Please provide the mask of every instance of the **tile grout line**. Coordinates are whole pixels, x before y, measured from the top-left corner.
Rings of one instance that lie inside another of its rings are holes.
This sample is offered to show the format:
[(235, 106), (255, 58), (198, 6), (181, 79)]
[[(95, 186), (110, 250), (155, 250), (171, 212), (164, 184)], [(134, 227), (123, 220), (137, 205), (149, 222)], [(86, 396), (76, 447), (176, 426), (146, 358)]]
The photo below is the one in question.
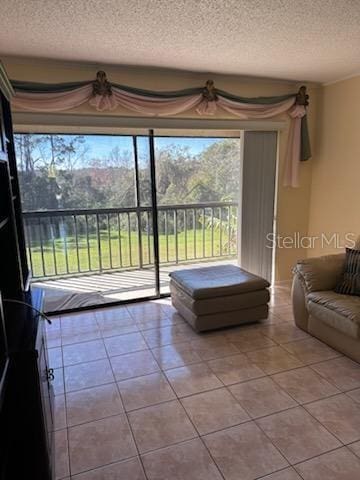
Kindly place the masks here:
[[(108, 338), (119, 337), (124, 335), (128, 335), (134, 333), (140, 333), (145, 342), (150, 350), (157, 348), (165, 347), (166, 346), (175, 345), (179, 343), (187, 343), (191, 344), (192, 340), (184, 339), (186, 340), (181, 340), (177, 342), (172, 342), (157, 346), (150, 346), (146, 339), (142, 333), (144, 331), (154, 330), (158, 330), (162, 328), (168, 328), (179, 324), (175, 324), (157, 328), (156, 327), (146, 330), (142, 330), (135, 332), (130, 332), (119, 334), (114, 335), (107, 337), (103, 337), (100, 326), (96, 326), (101, 336), (97, 338), (91, 340), (87, 340), (83, 342), (79, 341), (73, 344), (66, 344), (61, 346), (66, 347), (71, 345), (75, 345), (79, 343), (87, 343), (93, 341), (101, 340), (104, 341)], [(280, 343), (275, 339), (268, 336), (260, 330), (259, 331), (256, 328), (257, 325), (254, 325), (254, 331), (258, 331), (261, 337), (269, 338), (276, 343), (273, 347), (277, 346), (281, 346), (285, 344), (292, 343), (292, 342), (304, 340), (305, 339), (295, 339), (288, 342), (284, 342)], [(256, 348), (244, 351), (239, 350), (239, 353), (245, 354), (249, 353), (253, 351), (264, 350), (268, 348), (272, 348), (271, 346), (267, 347)], [(227, 342), (236, 346), (236, 342), (235, 342), (230, 339)], [(287, 354), (295, 356), (289, 352), (283, 348)], [(209, 361), (213, 359), (207, 359), (202, 361)], [(228, 354), (223, 357), (231, 355), (232, 354)], [(222, 357), (214, 357), (217, 359)], [(126, 353), (131, 353), (130, 351)], [(82, 361), (78, 363), (83, 363)], [(317, 361), (313, 363), (318, 363)]]
[[(98, 358), (94, 358), (86, 361), (87, 362), (82, 361), (78, 361), (74, 363), (67, 364), (66, 365), (64, 360), (63, 363), (64, 368), (67, 367), (71, 367), (79, 365), (83, 363), (89, 363), (94, 362), (108, 358), (104, 342), (102, 338), (94, 340), (92, 340), (88, 342), (82, 342), (81, 345), (85, 345), (87, 343), (97, 342), (101, 342), (105, 350), (106, 356), (102, 356)], [(65, 348), (71, 346), (69, 347), (73, 347), (77, 345), (78, 344), (73, 344), (69, 345), (66, 345)], [(63, 351), (64, 348), (65, 347), (61, 347)]]
[(332, 384), (332, 385), (343, 393), (350, 392), (359, 388), (360, 388), (360, 380), (358, 386), (354, 388), (347, 389), (343, 389), (335, 384), (335, 382), (331, 379), (316, 371), (312, 366), (324, 364), (327, 362), (334, 361), (340, 359), (344, 359), (344, 358), (358, 365), (357, 363), (348, 357), (344, 355), (339, 355), (341, 356), (337, 357), (310, 364), (308, 366), (319, 375), (327, 381)]
[[(204, 360), (203, 359), (185, 363), (185, 364), (167, 368), (164, 371), (174, 370), (178, 368), (182, 368), (188, 365), (192, 365), (204, 363), (213, 371), (211, 367), (208, 363), (212, 361), (221, 360), (239, 355), (243, 355), (247, 356), (246, 353), (258, 352), (260, 350), (267, 350), (265, 349), (254, 350), (245, 352), (233, 353), (222, 356)], [(78, 362), (73, 364), (65, 365), (56, 368), (65, 368), (77, 366), (83, 364), (95, 363), (102, 360), (115, 358), (147, 351), (151, 352), (153, 355), (153, 350), (160, 347), (153, 348), (147, 348), (140, 350), (136, 350), (116, 355), (109, 356), (107, 351), (107, 356), (87, 361)], [(320, 362), (317, 362), (309, 364), (304, 364), (300, 366), (283, 370), (283, 369), (270, 373), (263, 372), (263, 376), (271, 376), (308, 367), (310, 368), (314, 365), (335, 359), (334, 358)], [(334, 387), (339, 389), (342, 393), (350, 392), (357, 389), (359, 387), (349, 390), (342, 390), (325, 377), (315, 371), (315, 373), (319, 375), (327, 381)], [(142, 375), (137, 375), (116, 381), (123, 381), (140, 376), (145, 376), (149, 374)], [(248, 361), (252, 364), (257, 366), (257, 364), (247, 357)], [(234, 384), (246, 382), (247, 380), (236, 382)], [(164, 346), (171, 346), (177, 344), (170, 344)], [(60, 347), (52, 347), (52, 349), (57, 348), (62, 348)], [(160, 365), (154, 356), (155, 361)], [(185, 341), (180, 343), (186, 343)], [(340, 356), (335, 358), (341, 358)], [(83, 388), (89, 388), (88, 386)]]
[[(71, 478), (71, 470), (70, 451), (69, 430), (68, 426), (67, 413), (67, 401), (65, 385), (65, 377), (64, 358), (62, 342), (62, 319), (60, 315), (59, 319), (60, 323), (60, 334), (61, 344), (60, 346), (61, 350), (62, 366), (63, 386), (64, 390), (63, 395), (64, 395), (65, 415), (66, 428), (67, 450), (67, 458), (68, 470), (70, 478)], [(56, 395), (54, 395), (54, 404), (56, 401)], [(56, 458), (55, 460), (55, 469), (56, 467)], [(55, 450), (56, 450), (56, 446), (55, 445)], [(56, 451), (55, 452), (56, 455)]]
[[(216, 374), (208, 363), (212, 361), (224, 359), (239, 355), (247, 355), (244, 353), (239, 352), (238, 354), (231, 354), (224, 356), (218, 357), (208, 360), (201, 360), (188, 363), (174, 367), (162, 369), (155, 356), (154, 358), (160, 369), (164, 372), (171, 371), (176, 369), (185, 367), (188, 365), (193, 365), (206, 364), (216, 377)], [(268, 373), (264, 372), (260, 377), (256, 377), (253, 379), (248, 379), (229, 384), (226, 384), (219, 379), (222, 384), (227, 387), (251, 381), (257, 378), (262, 378), (268, 376), (273, 376), (281, 373), (285, 373), (307, 367), (311, 368), (312, 365), (316, 365), (319, 363), (324, 363), (329, 360), (325, 360), (325, 361), (312, 364), (306, 364), (288, 369), (276, 371), (272, 373)], [(141, 350), (137, 350), (125, 353), (119, 355), (109, 356), (107, 351), (107, 357), (96, 359), (60, 367), (63, 371), (66, 368), (72, 367), (84, 364), (88, 364), (98, 362), (102, 360), (109, 360), (111, 365), (111, 359), (147, 351), (153, 355), (152, 349), (148, 348)], [(147, 376), (157, 372), (153, 372), (140, 375), (136, 375), (119, 380), (115, 379), (115, 381), (120, 382), (129, 380), (143, 376)], [(90, 386), (89, 386), (74, 390), (67, 392), (70, 393), (107, 384), (112, 382), (108, 382)], [(341, 391), (338, 387), (325, 377), (322, 377), (334, 387), (338, 389), (340, 393), (346, 393), (349, 391)], [(250, 363), (257, 366), (257, 364), (251, 361), (251, 359), (247, 357)], [(350, 391), (358, 389), (357, 388), (349, 390)], [(175, 345), (176, 344), (166, 345), (167, 346)], [(62, 348), (60, 347), (52, 347), (55, 348)], [(260, 350), (266, 350), (265, 348)], [(305, 403), (311, 403), (310, 401)], [(258, 350), (253, 350), (257, 352)], [(315, 373), (319, 373), (315, 371)]]
[[(301, 407), (320, 424), (326, 428), (323, 424), (304, 408), (304, 406), (323, 400), (324, 400), (345, 394), (342, 392), (336, 393), (319, 399), (304, 403), (299, 403), (293, 396), (278, 385), (280, 389), (296, 402), (296, 405), (289, 407), (264, 415), (252, 417), (246, 407), (234, 396), (229, 387), (241, 384), (242, 385), (260, 379), (267, 378), (271, 378), (269, 374), (264, 376), (260, 377), (235, 384), (227, 385), (222, 384), (221, 386), (207, 390), (200, 391), (179, 397), (174, 390), (173, 391), (177, 399), (182, 403), (182, 400), (193, 397), (198, 395), (216, 391), (219, 390), (226, 389), (240, 406), (241, 406), (248, 415), (249, 419), (245, 421), (223, 428), (209, 432), (209, 434), (215, 433), (237, 426), (254, 421), (260, 420), (267, 417)], [(131, 413), (151, 407), (173, 402), (176, 399), (171, 399), (169, 400), (165, 400), (130, 410), (126, 410), (124, 407), (124, 413)], [(66, 392), (70, 394), (89, 389), (96, 388), (103, 386), (122, 383), (116, 380), (113, 382), (89, 387), (79, 390)], [(92, 421), (95, 421), (116, 416), (120, 414), (112, 414)], [(90, 422), (82, 422), (69, 426), (69, 428), (76, 426), (83, 425)], [(158, 372), (153, 372), (153, 373), (131, 378), (138, 378), (148, 376)], [(356, 442), (360, 440), (353, 441), (348, 444), (345, 444), (339, 440), (345, 446)], [(165, 374), (165, 371), (162, 370), (159, 372)], [(166, 376), (167, 383), (169, 382)], [(336, 436), (330, 432), (331, 435)], [(169, 384), (172, 389), (172, 385)]]
[[(346, 446), (349, 444), (344, 443), (338, 436), (338, 435), (332, 432), (319, 420), (309, 411), (305, 408), (306, 412), (312, 417), (319, 423), (323, 426), (324, 429), (338, 440), (342, 445), (342, 446)], [(342, 392), (340, 393), (327, 398), (333, 398), (336, 396), (343, 395), (344, 393)], [(359, 441), (360, 439), (360, 435), (358, 439)], [(314, 403), (316, 402), (312, 402), (310, 403)], [(326, 398), (324, 399), (325, 401), (326, 399)]]
[[(247, 409), (233, 396), (231, 391), (225, 387), (230, 394), (231, 394), (238, 404), (242, 407), (249, 417), (249, 420), (240, 423), (236, 425), (232, 425), (231, 427), (227, 427), (213, 432), (208, 433), (207, 435), (211, 435), (218, 432), (225, 431), (230, 428), (232, 428), (249, 423), (249, 424), (254, 423), (263, 433), (269, 441), (279, 453), (282, 458), (290, 465), (290, 463), (287, 459), (272, 441), (263, 431), (260, 426), (256, 423), (254, 418), (251, 417)], [(203, 440), (201, 436), (200, 437), (201, 439), (205, 445), (206, 449), (207, 447), (204, 440)], [(267, 472), (266, 476), (267, 475), (271, 474), (276, 472)]]
[[(216, 468), (220, 475), (223, 480), (226, 480), (220, 468), (216, 462), (206, 444), (192, 420), (186, 410), (182, 402), (180, 396), (179, 398), (175, 390), (175, 389), (169, 380), (164, 370), (160, 367), (162, 373), (166, 378), (172, 390), (187, 419), (189, 420), (194, 429), (194, 430), (198, 435), (198, 437), (204, 447), (208, 453)], [(221, 383), (222, 383), (220, 379), (210, 370)], [(179, 443), (183, 443), (185, 442), (181, 442)], [(218, 387), (221, 388), (223, 387)]]
[[(318, 423), (332, 436), (337, 440), (344, 446), (345, 444), (334, 434), (321, 422), (305, 408), (304, 409), (303, 404), (300, 404), (294, 397), (291, 393), (286, 391), (286, 392), (298, 405), (298, 407), (294, 407), (292, 408), (297, 408), (299, 407), (302, 408)], [(331, 398), (338, 395), (341, 395), (343, 392), (339, 393), (337, 393), (329, 397), (324, 397), (327, 398)], [(309, 402), (304, 405), (308, 405), (317, 401), (324, 400), (322, 399), (318, 399), (320, 400), (316, 400), (313, 402)], [(259, 426), (261, 429), (260, 425)]]
[[(333, 437), (341, 443), (341, 447), (346, 445), (321, 422), (305, 408), (304, 408), (302, 404), (299, 404), (293, 396), (289, 393), (288, 394), (298, 405), (295, 407), (293, 407), (282, 411), (287, 411), (292, 409), (293, 408), (302, 408), (305, 412), (309, 414), (315, 422), (320, 424), (326, 431), (329, 435)], [(264, 417), (258, 418), (254, 421), (256, 421), (266, 417), (265, 415)], [(340, 394), (336, 394), (329, 398), (331, 398), (335, 396)], [(267, 416), (275, 415), (276, 413), (272, 414)], [(259, 425), (258, 425), (261, 430), (262, 430), (261, 426)], [(308, 404), (311, 403), (315, 403), (313, 402), (309, 402)], [(281, 413), (283, 412), (279, 412), (277, 413)], [(340, 447), (335, 447), (338, 448)], [(300, 463), (302, 462), (297, 462)]]
[[(217, 377), (215, 372), (213, 372), (210, 366), (207, 367), (211, 369), (210, 370), (216, 377), (222, 383), (226, 389), (232, 396), (238, 404), (242, 407), (249, 417), (249, 421), (243, 422), (239, 423), (241, 424), (234, 425), (230, 427), (213, 432), (209, 433), (210, 434), (225, 430), (229, 428), (232, 428), (236, 426), (241, 425), (245, 423), (249, 423), (254, 422), (263, 433), (268, 439), (270, 442), (279, 453), (284, 460), (291, 466), (290, 462), (287, 459), (272, 441), (257, 423), (254, 418), (251, 417), (247, 409), (235, 398), (230, 390), (221, 380)], [(206, 444), (195, 425), (193, 423), (191, 419), (187, 413), (179, 397), (177, 397), (184, 410), (185, 413), (189, 419), (196, 431), (198, 432), (200, 439), (207, 450), (210, 456), (216, 465), (217, 465), (216, 461), (215, 460), (212, 456), (206, 445)], [(261, 377), (261, 378), (265, 378), (266, 377), (271, 378), (271, 374), (265, 374), (265, 377)], [(290, 395), (289, 395), (295, 402), (299, 407), (299, 403)], [(197, 394), (193, 394), (196, 395), (204, 392), (198, 392)], [(213, 391), (217, 389), (213, 389), (209, 391)], [(296, 407), (292, 407), (289, 409), (294, 408), (298, 408)], [(175, 395), (177, 396), (176, 392), (174, 391)], [(246, 356), (246, 352), (242, 352), (240, 353), (245, 353)], [(238, 382), (241, 383), (247, 383), (245, 382)], [(281, 387), (280, 390), (284, 391)], [(223, 477), (221, 470), (220, 473)], [(272, 472), (270, 473), (275, 473), (276, 471)], [(222, 388), (224, 387), (219, 387), (219, 389)], [(165, 373), (166, 372), (162, 370), (162, 372), (164, 372)], [(188, 398), (186, 397), (181, 397), (184, 398)], [(190, 395), (188, 396), (192, 396), (194, 395)], [(222, 357), (225, 358), (227, 357)], [(300, 368), (302, 367), (297, 367)], [(266, 415), (269, 416), (271, 415)], [(218, 468), (220, 471), (219, 467)], [(285, 467), (288, 468), (290, 467)]]
[[(253, 480), (266, 480), (266, 478), (270, 475), (277, 474), (285, 471), (290, 468), (290, 469), (296, 473), (298, 473), (293, 466), (293, 465), (289, 464), (291, 465), (286, 466), (286, 467), (275, 471), (270, 474), (266, 474), (259, 477), (255, 477), (257, 478)], [(304, 480), (302, 476), (300, 474), (299, 477)]]
[[(64, 394), (63, 392), (64, 397), (65, 413), (66, 431), (67, 445), (67, 458), (68, 468), (70, 479), (71, 477), (71, 469), (70, 452), (70, 448), (69, 431), (67, 417), (67, 401), (65, 385), (65, 375), (64, 362), (64, 358), (63, 347), (61, 346), (62, 370), (63, 380)], [(61, 340), (62, 338), (62, 325), (61, 316), (60, 318), (60, 324)], [(54, 395), (54, 404), (56, 400)]]
[[(221, 477), (225, 480), (225, 478), (222, 473), (203, 440), (196, 427), (187, 413), (184, 407), (173, 386), (169, 380), (167, 376), (165, 371), (157, 361), (155, 356), (153, 354), (150, 348), (150, 351), (158, 365), (160, 369), (161, 375), (165, 378), (176, 399), (163, 402), (160, 404), (172, 402), (176, 400), (182, 409), (187, 419), (188, 419), (197, 435), (197, 437), (183, 441), (177, 442), (173, 444), (161, 447), (157, 449), (152, 450), (139, 455), (145, 455), (152, 452), (162, 450), (162, 449), (188, 442), (197, 438), (199, 439), (204, 447), (208, 453)], [(210, 370), (215, 376), (217, 378), (215, 374)], [(142, 408), (149, 408), (147, 406)], [(202, 361), (198, 363), (203, 363)], [(132, 428), (131, 430), (133, 435)], [(218, 379), (221, 383), (222, 382)], [(135, 435), (134, 438), (135, 441)]]
[[(322, 453), (322, 454), (313, 456), (300, 461), (300, 462), (291, 463), (287, 458), (275, 444), (265, 431), (262, 429), (261, 425), (257, 424), (259, 423), (256, 421), (260, 419), (254, 419), (255, 422), (258, 427), (270, 442), (277, 450), (290, 466), (295, 468), (296, 467), (294, 466), (299, 464), (320, 456), (320, 455), (328, 453), (332, 451), (337, 450), (344, 447), (344, 445), (339, 446)], [(301, 408), (301, 406), (297, 406), (299, 407), (291, 407), (294, 408)], [(276, 415), (276, 412), (275, 414), (267, 415), (269, 416)], [(288, 409), (284, 411), (287, 411), (292, 409)], [(261, 418), (267, 418), (265, 417), (267, 416), (263, 417)], [(281, 413), (283, 412), (279, 412), (277, 413)]]
[[(57, 480), (68, 480), (68, 478), (72, 479), (70, 480), (75, 480), (76, 477), (81, 476), (88, 473), (118, 464), (127, 462), (134, 459), (137, 459), (137, 456), (131, 456), (125, 458), (121, 460), (117, 460), (92, 468), (84, 470), (73, 475), (69, 477), (63, 477), (65, 478), (59, 479), (54, 479)], [(147, 477), (146, 480), (148, 480)]]
[[(339, 391), (338, 392), (328, 395), (312, 400), (304, 402), (300, 402), (277, 381), (276, 378), (272, 378), (277, 375), (290, 372), (301, 369), (302, 368), (310, 368), (310, 366), (306, 365), (304, 367), (300, 367), (295, 369), (284, 371), (269, 375), (270, 378), (284, 391), (292, 398), (301, 406), (307, 405), (318, 401), (328, 399), (326, 398), (331, 398), (342, 393), (337, 387), (329, 382), (328, 381), (329, 385), (337, 389)], [(317, 372), (311, 369), (316, 375), (318, 373)], [(328, 380), (322, 377), (321, 378), (326, 381)]]
[[(186, 415), (189, 419), (195, 430), (199, 435), (199, 437), (202, 441), (202, 438), (197, 429), (190, 418), (189, 417), (183, 405), (182, 406), (181, 398), (184, 398), (202, 393), (203, 392), (199, 392), (183, 397), (179, 398), (174, 390), (174, 392), (175, 396), (184, 410)], [(169, 345), (176, 345), (176, 343), (171, 343), (166, 345), (162, 345), (158, 347), (149, 348), (145, 351), (150, 351), (156, 362), (159, 366), (160, 370), (161, 373), (166, 376), (166, 371), (161, 366), (154, 355), (152, 351), (153, 349), (158, 348)], [(205, 360), (202, 359), (202, 361), (196, 362), (197, 364), (204, 363), (215, 376), (217, 378), (216, 374), (207, 363), (213, 359)], [(117, 385), (118, 391), (118, 382), (115, 377), (114, 371), (111, 362), (111, 358), (113, 358), (108, 355), (108, 351), (106, 349), (107, 357), (108, 361), (109, 359), (110, 366)], [(229, 391), (228, 387), (232, 385), (226, 385), (219, 379), (220, 383), (221, 381), (222, 386), (214, 389), (204, 391), (212, 391), (217, 390), (224, 387)], [(233, 354), (227, 355), (223, 357), (218, 357), (214, 358), (214, 360), (220, 359), (222, 358), (226, 358), (230, 356), (234, 356), (240, 354), (245, 354), (246, 356), (246, 352), (240, 352), (237, 354)], [(307, 402), (303, 404), (299, 404), (291, 395), (292, 394), (288, 394), (290, 397), (294, 399), (298, 406), (302, 407), (303, 408), (302, 406), (311, 403), (318, 401), (316, 400), (315, 400), (311, 402)], [(291, 369), (290, 370), (295, 370), (301, 368), (307, 367), (311, 368), (311, 364), (305, 364), (305, 365)], [(339, 393), (332, 395), (324, 398), (330, 398), (334, 396), (342, 394), (346, 394), (346, 392), (342, 391)], [(326, 359), (326, 360), (314, 362), (313, 365), (320, 363), (324, 363), (332, 359)], [(326, 427), (308, 412), (306, 413), (308, 413), (319, 423), (327, 430)], [(134, 436), (130, 425), (133, 440), (138, 451), (138, 450)], [(333, 450), (337, 450), (339, 448), (343, 448), (344, 445), (346, 449), (347, 448), (345, 444), (344, 443), (340, 441), (343, 445)], [(271, 378), (271, 375), (275, 375), (273, 374), (265, 374), (262, 378), (267, 377)], [(142, 335), (142, 331), (140, 331), (142, 337), (147, 345), (149, 345), (146, 340), (144, 336)], [(247, 381), (251, 381), (254, 379), (250, 379), (242, 382), (236, 382), (239, 383), (246, 383)], [(291, 343), (295, 341), (303, 340), (305, 339), (300, 339), (298, 340), (293, 340), (290, 342), (285, 342), (287, 343)], [(166, 370), (171, 370), (175, 368), (181, 368), (182, 366), (177, 366), (179, 367), (174, 367)], [(249, 421), (254, 421), (257, 419), (254, 419), (250, 417)], [(284, 351), (290, 355), (292, 355), (292, 354), (288, 352), (283, 348)], [(63, 374), (64, 377), (64, 367), (65, 369), (64, 365), (62, 368)], [(272, 415), (272, 414), (261, 417), (257, 417), (260, 418), (264, 418), (264, 417)], [(124, 412), (127, 418), (128, 418), (127, 412), (126, 411)], [(236, 425), (240, 425), (248, 422), (240, 422), (242, 423)], [(279, 384), (279, 389), (283, 390), (281, 386)], [(126, 355), (127, 354), (122, 354), (120, 355), (115, 355), (118, 356)], [(275, 341), (280, 347), (283, 344), (279, 344)], [(94, 388), (92, 387), (86, 387), (83, 389), (90, 388)], [(261, 331), (261, 333), (264, 337), (268, 336), (264, 335)], [(64, 392), (65, 400), (66, 398), (66, 393)], [(238, 402), (236, 398), (235, 400), (242, 406), (240, 402)], [(139, 458), (140, 457), (141, 457), (140, 453), (138, 452)], [(172, 385), (170, 383), (170, 387), (173, 389)], [(354, 388), (356, 389), (352, 389), (349, 391), (355, 390), (358, 388)], [(120, 398), (122, 398), (120, 392), (119, 390), (119, 392), (120, 396)], [(137, 378), (140, 376), (134, 377), (130, 377), (133, 378)], [(220, 429), (222, 430), (218, 430), (218, 431), (225, 430), (227, 429)], [(325, 452), (325, 453), (320, 455), (322, 455), (328, 453), (329, 452)], [(324, 377), (326, 381), (328, 381), (328, 379)], [(333, 383), (329, 381), (329, 385)], [(130, 353), (137, 353), (135, 352), (127, 352)], [(82, 363), (89, 363), (87, 362), (79, 362)], [(332, 385), (337, 388), (339, 388), (335, 385)], [(330, 435), (334, 435), (330, 432), (329, 431)], [(185, 343), (183, 342), (176, 342), (179, 343)], [(259, 350), (265, 350), (263, 349), (256, 349)], [(119, 335), (114, 335), (116, 336), (120, 336), (121, 334)], [(145, 407), (141, 407), (143, 408), (147, 408), (147, 406)], [(350, 442), (352, 443), (356, 443), (356, 441), (354, 442)], [(76, 342), (79, 343), (84, 343), (82, 342)], [(189, 364), (185, 364), (184, 366), (188, 365)], [(284, 370), (286, 371), (284, 372), (289, 371), (289, 370)], [(168, 448), (166, 447), (160, 447), (163, 448)], [(152, 373), (148, 374), (146, 375), (152, 375), (150, 374)], [(246, 410), (243, 406), (242, 409), (243, 407), (246, 412)], [(305, 408), (303, 410), (307, 411)], [(273, 442), (269, 439), (271, 443)], [(191, 440), (187, 440), (185, 442), (189, 441)], [(216, 465), (216, 463), (213, 458), (214, 463), (215, 462)], [(77, 364), (72, 364), (75, 365), (79, 365)], [(281, 373), (279, 372), (274, 372), (277, 373)], [(297, 408), (295, 407), (290, 407), (293, 408)], [(183, 442), (178, 442), (181, 443), (185, 443)], [(277, 447), (274, 444), (275, 448)], [(212, 455), (209, 452), (210, 456)], [(311, 458), (315, 458), (316, 457), (311, 457)], [(154, 330), (157, 329), (155, 327)], [(340, 357), (336, 357), (334, 358), (338, 358)], [(315, 371), (317, 374), (319, 373)], [(160, 403), (164, 403), (166, 402), (162, 402)], [(129, 419), (128, 422), (130, 424)], [(230, 428), (232, 427), (228, 427), (226, 428)], [(210, 433), (214, 433), (216, 432), (212, 432)], [(299, 462), (297, 463), (301, 463), (303, 462)], [(294, 356), (297, 358), (299, 357)], [(322, 376), (321, 373), (320, 376)], [(276, 380), (275, 383), (277, 383)], [(202, 443), (204, 443), (203, 440)], [(107, 337), (110, 338), (112, 337)], [(62, 352), (63, 354), (63, 349)], [(139, 350), (142, 351), (144, 350)], [(234, 385), (236, 384), (231, 384)], [(66, 413), (67, 415), (67, 410)], [(84, 422), (87, 423), (89, 422)], [(67, 429), (69, 428), (68, 426)]]
[[(132, 440), (134, 445), (137, 452), (137, 456), (133, 457), (127, 457), (127, 458), (96, 467), (96, 468), (85, 471), (87, 472), (92, 471), (110, 465), (128, 460), (132, 458), (138, 458), (141, 465), (142, 470), (146, 478), (147, 477), (140, 455), (130, 423), (128, 417), (127, 413), (125, 409), (121, 394), (116, 381), (115, 376), (109, 356), (106, 349), (107, 355), (107, 360), (109, 361), (112, 372), (114, 378), (114, 382), (108, 383), (103, 385), (106, 385), (115, 383), (122, 405), (123, 409), (123, 413), (127, 420), (127, 422), (131, 435)], [(122, 414), (116, 414), (118, 415), (113, 415), (105, 417), (95, 420), (96, 421), (101, 420), (105, 418), (111, 418), (111, 417), (120, 415)], [(80, 424), (79, 424), (66, 428), (68, 429), (79, 425), (83, 425), (87, 423), (92, 423), (90, 422), (85, 422)], [(87, 387), (78, 391), (84, 390), (88, 388), (95, 388), (102, 385), (97, 385), (92, 387)], [(85, 473), (85, 472), (79, 472), (79, 474)], [(70, 453), (68, 456), (70, 461)], [(67, 393), (73, 393), (72, 391)]]
[(302, 478), (303, 478), (298, 471), (296, 467), (302, 464), (312, 460), (326, 455), (345, 448), (345, 449), (348, 448), (344, 445), (340, 445), (339, 447), (336, 447), (329, 450), (318, 455), (315, 455), (299, 462), (297, 462), (291, 465)]
[(141, 466), (142, 471), (144, 475), (145, 479), (149, 480), (147, 475), (145, 469), (140, 453), (131, 424), (128, 413), (126, 410), (122, 395), (118, 384), (116, 381), (116, 379), (112, 364), (111, 365), (110, 357), (108, 357), (108, 358), (110, 365), (111, 370), (115, 381), (116, 386), (123, 408), (128, 427), (131, 434), (132, 441), (135, 447), (137, 453), (137, 457)]

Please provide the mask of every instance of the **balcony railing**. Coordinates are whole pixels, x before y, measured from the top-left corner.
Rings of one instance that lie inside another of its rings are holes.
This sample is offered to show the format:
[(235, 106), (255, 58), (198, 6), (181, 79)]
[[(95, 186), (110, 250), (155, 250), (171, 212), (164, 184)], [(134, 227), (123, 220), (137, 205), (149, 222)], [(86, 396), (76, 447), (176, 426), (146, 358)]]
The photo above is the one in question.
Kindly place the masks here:
[[(145, 207), (34, 211), (23, 212), (25, 227), (28, 257), (34, 279), (38, 279), (125, 269), (150, 267), (154, 263), (152, 221), (152, 207)], [(159, 254), (160, 264), (175, 264), (200, 260), (233, 257), (237, 256), (237, 202), (221, 202), (158, 206)]]

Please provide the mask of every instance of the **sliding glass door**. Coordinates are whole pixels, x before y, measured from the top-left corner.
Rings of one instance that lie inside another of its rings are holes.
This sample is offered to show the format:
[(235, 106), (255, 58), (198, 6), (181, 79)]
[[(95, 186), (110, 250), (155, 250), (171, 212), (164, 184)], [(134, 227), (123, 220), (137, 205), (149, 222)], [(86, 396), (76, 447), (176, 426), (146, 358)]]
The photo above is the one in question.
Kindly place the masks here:
[(23, 213), (27, 243), (27, 251), (33, 279), (33, 287), (45, 289), (45, 310), (50, 311), (66, 310), (113, 302), (158, 296), (158, 271), (155, 267), (154, 204), (154, 176), (150, 136), (80, 135), (53, 134), (16, 134), (18, 169), (21, 189)]
[(240, 135), (229, 137), (209, 135), (205, 136), (203, 131), (201, 136), (174, 136), (159, 136), (154, 137), (155, 153), (158, 229), (160, 265), (160, 293), (169, 294), (169, 273), (177, 269), (196, 268), (220, 264), (237, 262), (237, 238), (238, 204), (241, 182)]
[(153, 298), (169, 293), (169, 273), (176, 269), (194, 268), (221, 263), (236, 263), (238, 252), (238, 203), (241, 187), (240, 133), (230, 136), (205, 132), (181, 134), (174, 131), (167, 135), (149, 130), (147, 135), (16, 134), (17, 158), (29, 262), (32, 271), (34, 288), (43, 288), (45, 292), (45, 307), (47, 311), (60, 311), (114, 302)]

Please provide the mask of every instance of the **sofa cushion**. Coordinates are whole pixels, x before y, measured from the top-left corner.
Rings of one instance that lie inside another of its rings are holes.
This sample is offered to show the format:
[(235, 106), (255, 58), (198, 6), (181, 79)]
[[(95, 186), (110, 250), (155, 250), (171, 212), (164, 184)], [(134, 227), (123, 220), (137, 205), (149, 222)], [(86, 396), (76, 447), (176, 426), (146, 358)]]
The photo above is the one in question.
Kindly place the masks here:
[(308, 308), (311, 316), (318, 318), (326, 324), (354, 338), (360, 338), (360, 297), (350, 296), (337, 293), (333, 291), (321, 291), (319, 292), (313, 292), (308, 295)]
[(314, 292), (330, 290), (334, 289), (343, 272), (345, 259), (345, 253), (340, 254), (328, 255), (320, 257), (315, 257), (302, 260), (299, 260), (294, 268), (294, 273), (298, 274), (307, 292)]
[(343, 273), (342, 277), (338, 282), (334, 291), (340, 294), (355, 295), (360, 296), (360, 250), (357, 250), (346, 248), (346, 259)]
[(269, 287), (269, 282), (234, 265), (217, 265), (217, 266), (187, 269), (175, 271), (170, 274), (171, 279), (183, 290), (194, 299), (200, 299), (216, 297), (220, 297), (228, 295), (235, 295), (263, 289)]

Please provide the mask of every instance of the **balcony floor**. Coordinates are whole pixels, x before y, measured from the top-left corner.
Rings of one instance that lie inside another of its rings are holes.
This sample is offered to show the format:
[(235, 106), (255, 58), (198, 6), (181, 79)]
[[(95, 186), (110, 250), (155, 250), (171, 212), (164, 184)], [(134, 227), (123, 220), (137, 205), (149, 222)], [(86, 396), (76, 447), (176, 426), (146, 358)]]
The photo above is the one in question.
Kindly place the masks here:
[[(49, 312), (117, 301), (124, 301), (148, 297), (155, 294), (154, 288), (155, 276), (154, 268), (145, 268), (114, 272), (98, 273), (79, 275), (63, 278), (38, 281), (33, 281), (33, 287), (43, 289), (45, 293), (44, 309)], [(226, 259), (226, 260), (191, 263), (183, 263), (179, 265), (168, 265), (160, 267), (160, 289), (162, 294), (169, 293), (169, 273), (175, 270), (237, 263), (235, 259)]]

